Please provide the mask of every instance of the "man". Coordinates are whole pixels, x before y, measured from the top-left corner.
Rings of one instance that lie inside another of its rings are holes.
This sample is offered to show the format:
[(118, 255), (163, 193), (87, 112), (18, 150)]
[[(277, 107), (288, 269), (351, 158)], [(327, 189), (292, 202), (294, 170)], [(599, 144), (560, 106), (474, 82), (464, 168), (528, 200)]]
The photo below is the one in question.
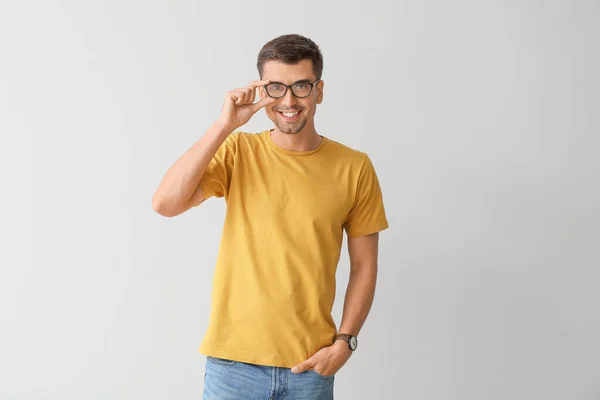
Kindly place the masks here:
[[(316, 133), (314, 118), (317, 106), (323, 101), (322, 56), (318, 46), (311, 39), (298, 35), (284, 35), (270, 41), (259, 52), (257, 64), (260, 80), (226, 93), (221, 115), (202, 137), (167, 172), (153, 198), (153, 208), (163, 216), (176, 216), (212, 197), (225, 197), (227, 210), (213, 283), (210, 323), (198, 352), (207, 355), (204, 399), (333, 399), (334, 376), (358, 346), (356, 337), (365, 321), (373, 300), (377, 272), (378, 232), (388, 227), (378, 180), (369, 156)], [(335, 294), (335, 274), (340, 255), (344, 229), (347, 233), (351, 270), (339, 332), (331, 315)], [(235, 131), (263, 107), (275, 127), (257, 134)], [(254, 102), (257, 88), (261, 99)]]

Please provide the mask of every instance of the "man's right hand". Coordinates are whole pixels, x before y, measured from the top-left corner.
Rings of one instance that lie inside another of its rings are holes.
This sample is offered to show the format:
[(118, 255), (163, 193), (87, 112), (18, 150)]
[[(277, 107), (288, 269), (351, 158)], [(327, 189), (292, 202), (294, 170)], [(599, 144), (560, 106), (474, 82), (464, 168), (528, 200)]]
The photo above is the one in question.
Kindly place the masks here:
[(273, 103), (278, 100), (267, 96), (254, 104), (256, 89), (263, 85), (270, 83), (270, 80), (262, 80), (253, 82), (246, 87), (232, 90), (227, 92), (223, 103), (221, 115), (218, 120), (221, 124), (228, 126), (233, 130), (247, 123), (256, 112), (267, 105)]
[(267, 80), (253, 81), (248, 87), (237, 89), (227, 92), (223, 106), (222, 113), (218, 120), (208, 130), (166, 173), (152, 199), (152, 205), (155, 211), (164, 216), (170, 217), (178, 215), (199, 204), (205, 199), (204, 194), (198, 185), (205, 172), (208, 165), (227, 136), (237, 128), (247, 123), (252, 116), (263, 107), (278, 100), (267, 96), (254, 104), (256, 89), (271, 82)]

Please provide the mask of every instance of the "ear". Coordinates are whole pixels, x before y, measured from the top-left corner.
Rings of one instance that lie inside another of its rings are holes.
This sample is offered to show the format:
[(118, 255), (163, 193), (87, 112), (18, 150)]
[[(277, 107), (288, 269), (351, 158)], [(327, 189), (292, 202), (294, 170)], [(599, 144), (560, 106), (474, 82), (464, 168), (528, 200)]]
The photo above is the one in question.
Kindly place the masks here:
[(317, 90), (318, 94), (317, 95), (317, 104), (321, 104), (323, 99), (323, 93), (324, 81), (319, 81), (317, 85)]
[(264, 99), (267, 96), (265, 88), (263, 86), (259, 86), (258, 89), (259, 89), (259, 93), (260, 99)]

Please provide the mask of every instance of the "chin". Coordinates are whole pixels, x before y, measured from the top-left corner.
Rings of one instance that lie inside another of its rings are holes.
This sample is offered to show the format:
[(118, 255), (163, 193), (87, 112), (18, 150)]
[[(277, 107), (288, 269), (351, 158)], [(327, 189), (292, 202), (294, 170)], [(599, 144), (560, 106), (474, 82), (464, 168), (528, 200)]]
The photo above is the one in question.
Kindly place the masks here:
[(296, 134), (300, 132), (300, 130), (292, 129), (289, 128), (291, 127), (282, 127), (278, 125), (279, 131), (285, 134)]
[(274, 121), (278, 128), (280, 132), (281, 132), (285, 134), (297, 134), (301, 132), (304, 128), (306, 124), (306, 121), (297, 121), (300, 123), (291, 125), (287, 124), (281, 124), (276, 121)]

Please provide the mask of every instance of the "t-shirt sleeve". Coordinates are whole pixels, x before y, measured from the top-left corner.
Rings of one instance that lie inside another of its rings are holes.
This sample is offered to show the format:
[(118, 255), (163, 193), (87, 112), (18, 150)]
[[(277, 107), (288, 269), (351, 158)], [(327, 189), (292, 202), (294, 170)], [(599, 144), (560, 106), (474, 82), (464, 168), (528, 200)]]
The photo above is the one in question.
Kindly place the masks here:
[(198, 185), (202, 190), (205, 199), (212, 197), (228, 197), (232, 176), (235, 157), (238, 148), (237, 139), (240, 132), (236, 132), (229, 135), (221, 145), (208, 165), (205, 172)]
[(388, 228), (388, 223), (385, 212), (382, 193), (376, 173), (371, 161), (367, 155), (358, 179), (355, 202), (348, 215), (344, 224), (345, 229), (348, 237), (362, 236), (378, 232)]

